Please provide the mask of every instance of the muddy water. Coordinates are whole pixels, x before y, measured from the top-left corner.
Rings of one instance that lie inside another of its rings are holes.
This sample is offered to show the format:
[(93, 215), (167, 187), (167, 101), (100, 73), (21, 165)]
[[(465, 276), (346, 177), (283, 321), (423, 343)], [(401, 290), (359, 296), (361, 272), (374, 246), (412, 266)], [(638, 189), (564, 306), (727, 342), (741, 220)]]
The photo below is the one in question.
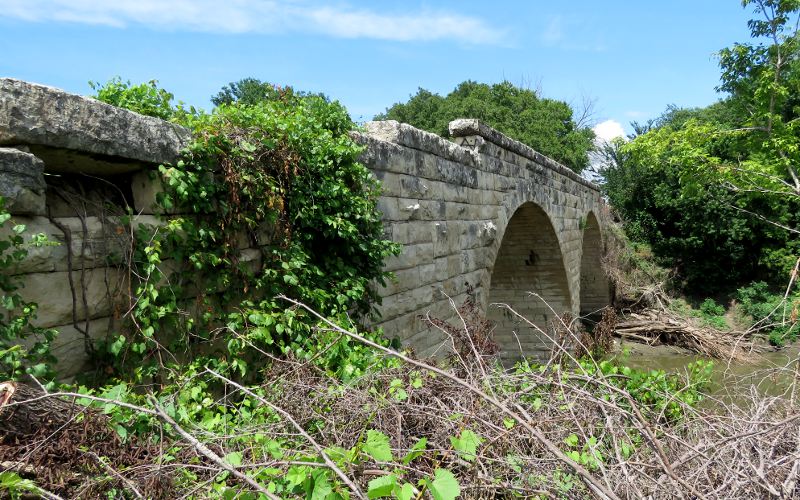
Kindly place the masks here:
[[(800, 341), (782, 350), (772, 350), (757, 355), (754, 363), (728, 363), (715, 359), (711, 382), (707, 390), (710, 395), (726, 402), (735, 402), (754, 388), (762, 394), (773, 396), (789, 396), (800, 356)], [(631, 367), (650, 370), (657, 369), (672, 372), (685, 373), (688, 364), (699, 359), (709, 359), (679, 348), (668, 346), (659, 346), (655, 347), (633, 342), (617, 343), (618, 353), (615, 357)], [(798, 380), (798, 396), (800, 396), (800, 380)]]

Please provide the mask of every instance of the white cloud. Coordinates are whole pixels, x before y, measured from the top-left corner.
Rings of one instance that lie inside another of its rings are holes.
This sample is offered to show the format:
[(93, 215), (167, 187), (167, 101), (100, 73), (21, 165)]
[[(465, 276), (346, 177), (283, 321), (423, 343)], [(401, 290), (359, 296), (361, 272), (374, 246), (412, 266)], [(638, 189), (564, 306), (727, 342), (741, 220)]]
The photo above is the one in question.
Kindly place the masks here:
[(553, 46), (564, 40), (564, 33), (563, 20), (561, 16), (556, 16), (551, 18), (541, 36), (542, 41), (549, 46)]
[(622, 125), (614, 120), (610, 119), (597, 124), (593, 129), (597, 139), (608, 142), (615, 138), (621, 137), (624, 138), (626, 134)]
[(333, 7), (306, 0), (273, 1), (269, 0), (227, 0), (223, 2), (210, 0), (0, 0), (0, 16), (38, 22), (54, 21), (104, 25), (121, 28), (134, 23), (159, 29), (225, 33), (265, 33), (310, 32), (342, 38), (366, 38), (399, 41), (419, 41), (450, 40), (478, 44), (497, 44), (503, 41), (504, 33), (487, 25), (482, 19), (449, 12), (425, 10), (409, 14), (395, 15), (364, 9), (358, 9), (339, 4)]
[(608, 119), (596, 125), (593, 129), (596, 136), (594, 141), (595, 147), (595, 151), (590, 151), (589, 156), (590, 166), (581, 174), (586, 178), (594, 182), (601, 182), (601, 172), (608, 167), (608, 158), (603, 152), (603, 148), (609, 144), (615, 138), (622, 138), (626, 141), (626, 136), (623, 126), (617, 121), (612, 119)]

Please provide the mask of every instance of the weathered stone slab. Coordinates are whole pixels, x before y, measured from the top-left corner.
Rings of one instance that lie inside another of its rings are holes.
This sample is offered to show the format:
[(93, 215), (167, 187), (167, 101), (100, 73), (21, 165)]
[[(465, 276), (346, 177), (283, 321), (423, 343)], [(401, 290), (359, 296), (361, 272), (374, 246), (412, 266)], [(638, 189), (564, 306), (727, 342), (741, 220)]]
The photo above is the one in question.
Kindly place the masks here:
[(19, 292), (25, 301), (38, 303), (37, 319), (32, 322), (35, 326), (48, 327), (66, 324), (76, 320), (90, 319), (112, 315), (113, 305), (119, 300), (125, 274), (115, 268), (96, 268), (71, 273), (72, 284), (70, 284), (70, 273), (66, 272), (34, 273), (21, 276), (22, 287)]
[(532, 148), (507, 136), (475, 119), (459, 119), (452, 121), (449, 125), (449, 132), (452, 137), (466, 139), (457, 142), (464, 146), (473, 148), (477, 151), (481, 151), (482, 142), (473, 138), (480, 137), (498, 146), (507, 153), (514, 153), (531, 160), (592, 189), (599, 191), (598, 187), (558, 162), (536, 151)]
[(474, 166), (477, 162), (477, 157), (468, 149), (462, 147), (435, 134), (418, 129), (410, 125), (391, 120), (385, 121), (373, 121), (363, 124), (368, 135), (381, 140), (408, 147), (433, 154), (464, 165)]
[(0, 148), (0, 195), (6, 199), (5, 209), (13, 214), (41, 215), (45, 213), (45, 193), (46, 187), (43, 174), (44, 170), (44, 162), (33, 154), (12, 148)]
[[(40, 153), (48, 172), (52, 164), (55, 170), (109, 174), (134, 170), (139, 167), (130, 161), (162, 163), (175, 161), (179, 152), (189, 138), (189, 132), (180, 126), (152, 117), (145, 116), (55, 88), (8, 78), (0, 78), (0, 145), (31, 144), (33, 153)], [(74, 152), (82, 154), (76, 158)], [(36, 146), (46, 148), (40, 151)], [(59, 154), (65, 157), (59, 161)]]
[[(81, 321), (76, 324), (71, 323), (52, 327), (59, 332), (51, 345), (51, 352), (56, 359), (55, 370), (60, 380), (65, 381), (87, 370), (89, 358), (86, 347), (87, 338), (94, 345), (100, 340), (105, 338), (108, 334), (117, 324), (112, 317), (107, 317), (88, 321), (90, 322)], [(20, 343), (25, 347), (30, 348), (40, 339), (31, 336)]]
[[(130, 241), (129, 226), (117, 217), (102, 218), (93, 216), (55, 218), (14, 216), (11, 223), (25, 225), (26, 230), (23, 236), (27, 240), (34, 235), (44, 234), (50, 242), (41, 246), (27, 245), (28, 255), (9, 269), (10, 274), (40, 273), (54, 271), (67, 271), (70, 267), (74, 270), (107, 266), (111, 263), (120, 263), (124, 258), (124, 253), (130, 250)], [(163, 224), (155, 216), (139, 215), (132, 218), (129, 225), (135, 229), (140, 225), (155, 226)], [(0, 239), (5, 239), (12, 231), (12, 224), (6, 224), (0, 231)]]

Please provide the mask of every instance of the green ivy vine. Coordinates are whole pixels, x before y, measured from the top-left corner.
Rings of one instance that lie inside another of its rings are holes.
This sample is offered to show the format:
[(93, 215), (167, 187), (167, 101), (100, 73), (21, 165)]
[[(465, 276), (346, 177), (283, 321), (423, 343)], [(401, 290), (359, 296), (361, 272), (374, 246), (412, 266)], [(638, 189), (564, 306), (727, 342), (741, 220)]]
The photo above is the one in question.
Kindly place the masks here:
[(360, 373), (371, 360), (367, 348), (315, 327), (315, 321), (276, 297), (283, 295), (300, 300), (329, 317), (347, 323), (370, 314), (372, 306), (379, 301), (374, 285), (384, 283), (383, 259), (399, 251), (398, 245), (384, 239), (380, 213), (375, 209), (380, 187), (367, 169), (357, 161), (362, 149), (348, 134), (355, 127), (342, 105), (319, 96), (297, 96), (287, 92), (282, 98), (251, 104), (223, 104), (210, 113), (183, 114), (181, 121), (193, 131), (193, 139), (175, 165), (160, 165), (157, 178), (164, 184), (164, 192), (159, 194), (158, 205), (165, 216), (162, 226), (138, 226), (132, 266), (140, 280), (132, 313), (133, 328), (108, 342), (107, 350), (113, 355), (118, 373), (135, 373), (137, 377), (153, 376), (170, 363), (190, 358), (247, 376), (261, 365), (264, 354), (277, 353), (314, 361), (345, 378)]
[(14, 274), (15, 267), (27, 257), (29, 246), (40, 246), (50, 244), (44, 234), (31, 235), (30, 240), (26, 242), (24, 238), (26, 226), (14, 222), (10, 213), (4, 209), (5, 200), (0, 196), (0, 232), (4, 235), (0, 239), (0, 380), (14, 380), (26, 375), (31, 375), (42, 381), (52, 381), (55, 376), (54, 367), (55, 359), (51, 352), (51, 345), (57, 334), (55, 330), (33, 326), (32, 321), (36, 318), (37, 304), (23, 299), (19, 292), (21, 285), (19, 276)]

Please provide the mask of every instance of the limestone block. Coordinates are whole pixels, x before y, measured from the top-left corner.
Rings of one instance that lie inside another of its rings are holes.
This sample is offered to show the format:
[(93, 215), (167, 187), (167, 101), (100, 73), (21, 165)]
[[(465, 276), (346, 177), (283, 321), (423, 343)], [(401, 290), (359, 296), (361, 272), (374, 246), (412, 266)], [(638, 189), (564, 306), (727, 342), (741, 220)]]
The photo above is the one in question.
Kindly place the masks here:
[(365, 134), (357, 132), (351, 132), (351, 137), (357, 142), (365, 146), (364, 150), (358, 160), (374, 172), (385, 171), (399, 174), (414, 175), (414, 170), (416, 166), (413, 156), (414, 152), (408, 148)]
[[(51, 344), (51, 352), (56, 357), (55, 371), (59, 376), (59, 380), (65, 381), (87, 370), (88, 356), (86, 350), (86, 336), (93, 345), (105, 338), (115, 325), (113, 318), (108, 317), (88, 321), (88, 325), (83, 321), (78, 323), (79, 331), (73, 323), (52, 327), (57, 330), (58, 334)], [(20, 342), (23, 347), (30, 348), (41, 339), (34, 337), (29, 337)]]
[(12, 214), (45, 215), (45, 197), (44, 162), (32, 154), (11, 148), (0, 148), (0, 196), (5, 197), (5, 209)]
[[(22, 287), (19, 292), (25, 301), (38, 303), (37, 317), (32, 323), (37, 326), (48, 327), (72, 323), (73, 319), (97, 318), (111, 315), (115, 304), (123, 300), (125, 274), (114, 268), (95, 268), (71, 273), (72, 282), (75, 292), (75, 303), (70, 283), (70, 272), (33, 273), (20, 276)], [(75, 318), (73, 318), (73, 305), (75, 309)], [(84, 298), (86, 303), (88, 307), (84, 307)]]
[(435, 134), (417, 129), (412, 126), (392, 120), (386, 121), (373, 121), (365, 123), (364, 127), (368, 136), (379, 140), (401, 145), (467, 165), (475, 165), (477, 156), (473, 152)]
[[(40, 246), (27, 245), (28, 255), (10, 269), (10, 274), (36, 273), (55, 271), (67, 271), (71, 265), (73, 270), (107, 266), (111, 263), (123, 262), (125, 253), (129, 251), (130, 237), (128, 226), (118, 217), (101, 218), (97, 217), (61, 217), (57, 218), (14, 216), (10, 223), (0, 228), (0, 239), (5, 239), (12, 231), (12, 224), (23, 224), (26, 228), (23, 237), (27, 239), (39, 234), (44, 234), (50, 243)], [(134, 228), (141, 223), (148, 225), (161, 225), (160, 221), (153, 216), (142, 215), (133, 217), (130, 223)], [(68, 239), (72, 244), (67, 245)]]
[(426, 180), (418, 177), (406, 176), (402, 176), (400, 179), (402, 197), (409, 198), (426, 198), (428, 195), (429, 187)]
[(497, 236), (497, 227), (493, 221), (489, 220), (480, 222), (479, 237), (480, 246), (487, 246), (493, 243)]
[(434, 223), (435, 228), (434, 251), (434, 257), (440, 257), (448, 255), (450, 253), (449, 249), (451, 245), (449, 242), (452, 238), (449, 226), (451, 223), (443, 221)]
[(433, 253), (434, 243), (419, 243), (421, 244), (407, 245), (404, 246), (400, 255), (387, 258), (384, 265), (385, 271), (393, 271), (418, 266), (423, 264), (432, 263), (434, 257)]
[(440, 201), (444, 200), (445, 191), (450, 188), (449, 184), (439, 181), (427, 179), (424, 184), (428, 187), (427, 195), (427, 199)]
[(174, 210), (166, 211), (158, 205), (157, 199), (164, 191), (164, 185), (158, 172), (144, 170), (135, 173), (131, 179), (131, 187), (133, 195), (134, 207), (137, 212), (149, 215), (167, 213), (176, 213)]
[(448, 220), (467, 219), (471, 218), (470, 215), (470, 211), (471, 205), (468, 204), (452, 202), (453, 203), (447, 203), (446, 206), (445, 218)]
[(433, 290), (432, 286), (423, 286), (388, 296), (383, 298), (383, 302), (381, 312), (385, 319), (393, 319), (413, 311), (417, 311), (427, 306), (432, 302)]
[(436, 161), (436, 156), (432, 154), (421, 154), (417, 163), (416, 176), (423, 179), (429, 180), (437, 178)]
[(419, 265), (419, 272), (420, 276), (418, 285), (422, 286), (436, 282), (435, 276), (435, 272), (436, 268), (435, 263), (430, 263), (426, 264)]
[[(161, 207), (158, 201), (159, 197), (165, 192), (166, 188), (165, 182), (158, 170), (146, 169), (134, 173), (131, 178), (131, 187), (133, 195), (133, 203), (135, 208), (138, 213), (149, 215), (167, 215), (188, 214), (192, 212), (188, 207), (180, 205), (171, 206), (168, 210)], [(208, 182), (213, 182), (210, 178)]]
[(420, 282), (420, 269), (415, 267), (394, 272), (394, 279), (387, 280), (387, 284), (383, 289), (379, 289), (379, 294), (382, 296), (388, 296), (403, 292), (419, 286)]
[(428, 221), (407, 221), (393, 224), (390, 237), (395, 243), (406, 244), (429, 243), (433, 242), (434, 228), (433, 222)]
[(377, 210), (382, 213), (382, 219), (385, 221), (394, 221), (403, 220), (398, 204), (398, 199), (393, 197), (383, 196), (378, 199), (377, 206)]
[(105, 339), (115, 326), (118, 326), (112, 317), (107, 317), (88, 321), (88, 326), (83, 320), (77, 324), (79, 331), (73, 323), (54, 327), (59, 333), (53, 342), (51, 351), (57, 360), (55, 369), (60, 379), (68, 379), (85, 371), (90, 367), (86, 365), (89, 360), (85, 347), (86, 337), (83, 333), (84, 329), (93, 345), (99, 341)]
[(386, 196), (397, 197), (403, 195), (401, 181), (405, 176), (391, 172), (380, 170), (374, 170), (373, 174), (380, 183), (381, 191), (381, 196)]
[(423, 209), (418, 199), (398, 198), (397, 202), (399, 213), (399, 220), (419, 220), (423, 218)]
[(436, 159), (436, 166), (437, 174), (436, 179), (449, 184), (474, 188), (478, 188), (478, 169), (440, 157)]
[[(57, 165), (58, 170), (102, 174), (126, 172), (138, 169), (141, 162), (156, 163), (174, 162), (191, 135), (189, 131), (177, 125), (155, 118), (142, 115), (88, 98), (46, 86), (8, 78), (0, 78), (0, 145), (26, 144), (44, 161), (50, 171), (50, 164)], [(64, 156), (64, 150), (78, 152), (82, 157), (80, 163)]]
[(385, 336), (389, 338), (397, 338), (404, 341), (420, 330), (420, 320), (414, 312), (375, 324), (375, 328), (381, 328)]

